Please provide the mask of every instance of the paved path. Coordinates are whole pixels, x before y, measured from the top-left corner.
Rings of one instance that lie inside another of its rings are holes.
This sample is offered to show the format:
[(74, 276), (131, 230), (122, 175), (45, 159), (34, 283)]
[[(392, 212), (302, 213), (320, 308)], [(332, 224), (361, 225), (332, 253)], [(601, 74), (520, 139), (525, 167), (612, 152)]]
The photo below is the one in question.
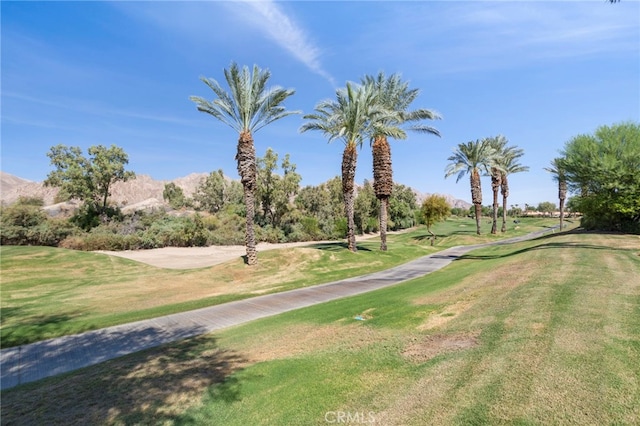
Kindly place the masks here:
[(248, 322), (254, 320), (340, 298), (364, 293), (425, 275), (444, 267), (462, 255), (474, 249), (491, 245), (501, 245), (535, 238), (553, 229), (549, 228), (527, 235), (479, 245), (454, 247), (407, 263), (390, 269), (362, 276), (310, 287), (266, 295), (181, 313), (106, 328), (0, 350), (0, 389), (6, 389), (22, 384), (74, 370), (138, 351)]

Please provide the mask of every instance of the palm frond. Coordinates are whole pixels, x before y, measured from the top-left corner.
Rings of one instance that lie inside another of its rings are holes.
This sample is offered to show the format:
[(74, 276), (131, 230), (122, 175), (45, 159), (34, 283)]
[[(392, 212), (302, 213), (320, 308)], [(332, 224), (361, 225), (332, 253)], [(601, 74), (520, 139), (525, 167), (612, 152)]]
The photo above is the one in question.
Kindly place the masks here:
[(464, 143), (460, 143), (454, 151), (454, 154), (446, 160), (450, 162), (445, 169), (445, 178), (458, 174), (456, 183), (466, 174), (482, 171), (488, 174), (495, 157), (495, 150), (487, 138), (481, 140), (471, 141)]
[[(383, 72), (379, 72), (377, 76), (366, 75), (362, 80), (362, 84), (371, 88), (376, 93), (376, 104), (387, 112), (371, 117), (371, 120), (379, 122), (372, 127), (373, 132), (370, 136), (372, 143), (376, 136), (383, 135), (396, 138), (393, 134), (406, 135), (406, 131), (402, 130), (403, 125), (428, 119), (440, 119), (439, 113), (426, 109), (408, 110), (411, 104), (420, 93), (418, 89), (409, 89), (409, 83), (402, 80), (401, 75), (396, 73), (387, 77)], [(430, 126), (415, 125), (407, 127), (407, 130), (423, 132), (440, 136), (439, 132)], [(392, 127), (397, 127), (390, 134)], [(382, 133), (384, 129), (388, 133)]]
[(214, 93), (217, 97), (212, 101), (208, 101), (201, 97), (191, 96), (190, 99), (195, 102), (198, 110), (209, 114), (231, 127), (239, 133), (246, 131), (253, 133), (270, 123), (286, 116), (299, 113), (298, 111), (287, 111), (283, 104), (286, 99), (296, 92), (292, 89), (284, 89), (277, 87), (267, 90), (266, 85), (271, 75), (270, 71), (261, 69), (255, 64), (251, 73), (246, 65), (241, 70), (236, 63), (231, 63), (230, 67), (224, 70), (225, 79), (229, 88), (228, 92), (214, 79), (201, 77), (201, 79)]

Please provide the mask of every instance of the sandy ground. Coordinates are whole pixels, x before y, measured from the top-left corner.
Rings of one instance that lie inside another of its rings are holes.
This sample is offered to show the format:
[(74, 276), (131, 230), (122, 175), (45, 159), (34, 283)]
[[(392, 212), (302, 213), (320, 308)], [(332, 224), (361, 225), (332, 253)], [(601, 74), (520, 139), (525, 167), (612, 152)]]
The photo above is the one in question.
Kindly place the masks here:
[[(189, 247), (168, 247), (155, 249), (124, 251), (96, 251), (96, 252), (125, 258), (144, 263), (158, 267), (172, 269), (186, 269), (206, 267), (226, 262), (240, 257), (246, 254), (245, 246), (239, 245), (229, 246)], [(278, 244), (264, 243), (260, 243), (256, 246), (258, 252), (275, 249), (305, 246), (320, 243), (318, 242), (297, 242), (295, 243), (282, 243)]]

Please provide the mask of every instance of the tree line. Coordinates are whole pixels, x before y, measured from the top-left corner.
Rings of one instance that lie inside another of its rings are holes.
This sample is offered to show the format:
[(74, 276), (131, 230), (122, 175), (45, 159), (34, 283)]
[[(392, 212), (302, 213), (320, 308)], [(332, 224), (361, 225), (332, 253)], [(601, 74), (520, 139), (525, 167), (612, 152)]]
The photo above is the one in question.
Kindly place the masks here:
[[(420, 93), (397, 75), (364, 76), (358, 84), (350, 82), (335, 91), (335, 98), (318, 102), (313, 113), (302, 116), (306, 121), (299, 131), (319, 131), (331, 142), (339, 139), (344, 145), (341, 176), (315, 187), (300, 188), (301, 177), (287, 154), (280, 162), (277, 153), (270, 148), (261, 159), (256, 156), (253, 138), (255, 133), (268, 124), (300, 112), (287, 110), (283, 102), (296, 92), (292, 89), (266, 86), (271, 73), (254, 65), (253, 70), (233, 64), (223, 72), (228, 90), (214, 79), (200, 78), (215, 93), (212, 101), (192, 95), (197, 110), (208, 114), (238, 132), (236, 157), (239, 182), (226, 178), (222, 170), (213, 171), (201, 184), (192, 198), (188, 199), (177, 185), (169, 184), (164, 189), (164, 199), (174, 208), (189, 207), (208, 214), (176, 219), (160, 218), (172, 230), (156, 229), (163, 237), (145, 233), (156, 226), (146, 218), (122, 218), (121, 213), (107, 203), (113, 182), (128, 180), (136, 175), (124, 169), (129, 160), (122, 149), (113, 145), (108, 148), (100, 145), (89, 148), (87, 159), (78, 147), (54, 146), (48, 154), (55, 169), (48, 176), (44, 184), (60, 187), (60, 198), (83, 200), (80, 211), (72, 218), (72, 224), (94, 235), (105, 229), (112, 234), (129, 236), (129, 246), (151, 247), (166, 244), (199, 245), (213, 243), (244, 243), (249, 266), (257, 263), (256, 240), (293, 241), (346, 237), (349, 250), (356, 252), (355, 236), (356, 232), (380, 232), (380, 250), (387, 250), (386, 229), (402, 229), (424, 221), (428, 226), (443, 216), (442, 200), (430, 199), (418, 211), (413, 191), (393, 181), (390, 139), (406, 139), (408, 130), (439, 136), (439, 131), (423, 122), (442, 118), (433, 110), (410, 107)], [(591, 229), (638, 230), (640, 217), (639, 148), (638, 123), (624, 123), (611, 127), (601, 127), (592, 135), (579, 135), (567, 143), (561, 157), (554, 159), (548, 169), (558, 182), (562, 226), (567, 190), (576, 194), (569, 202), (574, 210), (583, 213), (583, 226)], [(490, 177), (493, 200), (491, 207), (492, 233), (498, 233), (498, 215), (502, 216), (501, 232), (506, 232), (510, 175), (529, 170), (519, 162), (525, 152), (500, 135), (458, 144), (445, 169), (445, 177), (457, 175), (457, 182), (468, 173), (478, 235), (483, 212), (481, 174)], [(369, 141), (373, 156), (373, 179), (356, 191), (355, 178), (358, 150)], [(25, 223), (41, 223), (41, 216), (15, 219), (18, 229)], [(15, 240), (3, 229), (2, 244)], [(32, 200), (22, 200), (23, 210), (33, 206)], [(61, 235), (68, 232), (68, 227), (58, 226)], [(244, 236), (237, 237), (242, 226)], [(3, 209), (3, 225), (7, 216)]]
[[(46, 245), (85, 250), (125, 250), (155, 248), (169, 246), (198, 246), (244, 244), (243, 222), (246, 215), (242, 185), (239, 181), (228, 178), (222, 170), (213, 171), (202, 180), (192, 195), (186, 196), (183, 189), (173, 183), (164, 184), (163, 197), (172, 210), (141, 211), (125, 214), (117, 207), (103, 202), (114, 182), (130, 180), (136, 174), (123, 170), (129, 159), (120, 147), (92, 147), (90, 156), (84, 157), (80, 149), (55, 145), (48, 154), (57, 166), (45, 183), (60, 187), (56, 201), (72, 199), (81, 200), (80, 207), (70, 219), (49, 217), (43, 209), (43, 199), (21, 197), (16, 203), (0, 210), (3, 225), (0, 234), (0, 244)], [(287, 153), (281, 160), (277, 152), (269, 147), (263, 157), (258, 157), (256, 172), (255, 226), (258, 241), (280, 242), (327, 240), (346, 238), (347, 227), (343, 212), (343, 203), (340, 177), (335, 177), (320, 185), (300, 186), (302, 178)], [(389, 211), (389, 227), (395, 231), (416, 225), (416, 195), (410, 187), (395, 183)], [(357, 190), (354, 213), (357, 233), (378, 232), (377, 214), (379, 207), (371, 182), (366, 181)], [(85, 183), (107, 174), (112, 171), (110, 184), (99, 186), (97, 182)], [(60, 157), (67, 158), (64, 168)]]

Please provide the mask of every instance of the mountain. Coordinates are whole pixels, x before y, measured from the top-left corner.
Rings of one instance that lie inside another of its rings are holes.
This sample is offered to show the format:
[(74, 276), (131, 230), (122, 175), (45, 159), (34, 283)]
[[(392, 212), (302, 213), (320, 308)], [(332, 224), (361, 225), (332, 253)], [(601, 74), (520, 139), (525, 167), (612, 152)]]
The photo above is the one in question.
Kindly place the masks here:
[[(126, 182), (118, 182), (113, 185), (110, 200), (121, 206), (136, 204), (154, 198), (162, 201), (165, 183), (173, 182), (182, 189), (186, 196), (192, 196), (200, 182), (207, 177), (208, 173), (194, 173), (171, 181), (155, 180), (147, 175), (138, 175), (133, 179)], [(21, 197), (35, 197), (44, 199), (44, 205), (52, 205), (58, 192), (58, 188), (45, 187), (42, 182), (34, 182), (0, 171), (0, 201), (4, 206), (15, 202)]]
[[(113, 203), (131, 210), (152, 206), (162, 205), (164, 186), (168, 183), (172, 182), (183, 190), (185, 196), (191, 197), (203, 179), (207, 177), (208, 173), (193, 173), (186, 176), (172, 180), (156, 180), (147, 175), (138, 175), (133, 179), (126, 182), (118, 182), (113, 185), (110, 199)], [(0, 171), (0, 203), (6, 206), (15, 202), (22, 196), (42, 198), (46, 206), (53, 205), (58, 189), (44, 186), (42, 182), (34, 182)], [(452, 207), (468, 208), (472, 205), (465, 201), (456, 199), (450, 195), (440, 194), (444, 196)], [(418, 203), (431, 194), (425, 194), (415, 191)]]
[(428, 197), (432, 195), (436, 195), (443, 196), (446, 200), (449, 205), (453, 208), (460, 208), (468, 210), (473, 204), (463, 200), (455, 198), (451, 195), (447, 194), (433, 193), (421, 193), (415, 190), (414, 191), (415, 192), (418, 205), (421, 205), (424, 200)]

